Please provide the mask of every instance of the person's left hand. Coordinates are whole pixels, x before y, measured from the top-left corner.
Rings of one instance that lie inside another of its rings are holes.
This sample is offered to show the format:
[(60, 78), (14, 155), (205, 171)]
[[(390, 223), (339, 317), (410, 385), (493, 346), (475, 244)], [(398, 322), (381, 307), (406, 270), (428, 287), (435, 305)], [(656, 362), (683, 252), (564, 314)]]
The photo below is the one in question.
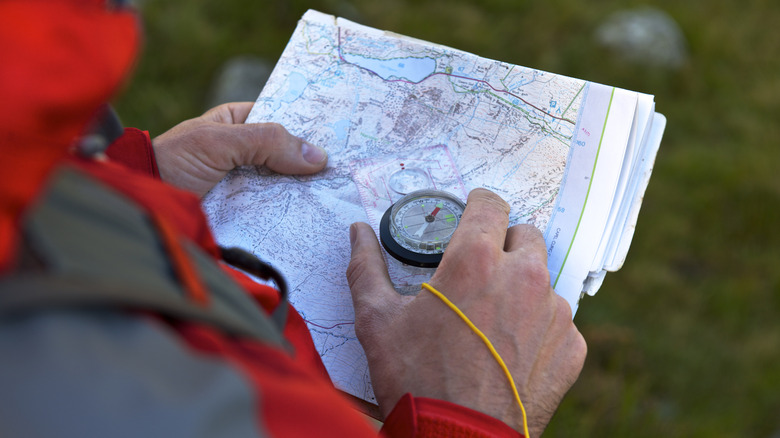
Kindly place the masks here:
[(243, 124), (253, 104), (249, 102), (223, 104), (212, 109), (198, 117), (184, 121), (157, 137), (152, 142), (160, 175), (163, 180), (178, 187), (203, 196), (233, 168), (244, 165), (263, 165), (276, 172), (287, 174), (311, 174), (322, 170), (328, 161), (326, 151), (290, 134), (283, 126), (273, 123)]

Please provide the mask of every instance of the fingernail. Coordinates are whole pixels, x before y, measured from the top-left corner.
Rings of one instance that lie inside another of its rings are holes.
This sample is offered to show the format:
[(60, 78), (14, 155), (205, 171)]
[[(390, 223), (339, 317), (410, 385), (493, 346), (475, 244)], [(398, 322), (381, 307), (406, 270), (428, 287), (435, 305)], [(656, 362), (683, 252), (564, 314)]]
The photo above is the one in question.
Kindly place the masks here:
[(350, 241), (351, 249), (354, 249), (355, 243), (357, 239), (357, 226), (353, 223), (350, 227)]
[(323, 162), (327, 157), (327, 152), (323, 149), (317, 146), (315, 146), (303, 140), (302, 145), (302, 153), (303, 157), (308, 163), (315, 164), (319, 164)]

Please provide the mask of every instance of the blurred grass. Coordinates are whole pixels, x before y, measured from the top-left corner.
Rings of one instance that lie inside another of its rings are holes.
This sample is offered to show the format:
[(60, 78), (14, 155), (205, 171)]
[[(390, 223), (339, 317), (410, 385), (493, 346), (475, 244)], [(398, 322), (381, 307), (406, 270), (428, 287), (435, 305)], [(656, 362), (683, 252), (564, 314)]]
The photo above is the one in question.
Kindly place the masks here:
[(140, 3), (145, 22), (146, 46), (132, 83), (116, 104), (126, 125), (142, 127), (156, 135), (180, 121), (203, 112), (214, 74), (227, 59), (240, 54), (257, 55), (276, 62), (299, 18), (308, 7), (349, 18), (364, 24), (444, 44), (492, 58), (656, 95), (657, 109), (668, 117), (668, 125), (628, 259), (622, 270), (608, 276), (599, 294), (582, 302), (576, 321), (590, 347), (584, 373), (563, 403), (544, 436), (708, 437), (721, 436), (780, 437), (780, 205), (780, 127), (780, 31), (780, 3), (772, 0), (688, 2), (657, 0), (649, 4), (668, 12), (681, 26), (689, 44), (690, 62), (675, 72), (628, 64), (595, 43), (594, 30), (612, 12), (649, 3), (628, 0), (577, 1), (465, 0), (371, 0), (179, 1), (144, 0)]

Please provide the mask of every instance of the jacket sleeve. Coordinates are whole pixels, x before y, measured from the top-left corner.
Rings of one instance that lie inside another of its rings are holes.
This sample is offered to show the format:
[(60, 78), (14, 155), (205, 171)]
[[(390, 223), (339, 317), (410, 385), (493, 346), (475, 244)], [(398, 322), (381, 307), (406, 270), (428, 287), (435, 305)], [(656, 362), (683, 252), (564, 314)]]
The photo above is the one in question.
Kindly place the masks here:
[(504, 423), (495, 418), (468, 408), (445, 401), (427, 398), (414, 397), (407, 392), (399, 401), (386, 420), (381, 432), (380, 436), (384, 438), (406, 437), (411, 438), (437, 438), (441, 437), (470, 438), (488, 438), (509, 437), (516, 438), (524, 436)]
[[(381, 437), (389, 438), (462, 437), (478, 438), (483, 437), (521, 437), (523, 436), (499, 420), (471, 409), (441, 400), (417, 397), (406, 394), (397, 404), (386, 420), (380, 433)], [(123, 135), (109, 146), (106, 153), (111, 160), (143, 174), (159, 179), (159, 173), (151, 140), (148, 132), (133, 128), (126, 128)], [(312, 342), (306, 326), (294, 310), (291, 314), (298, 324), (287, 324), (284, 335), (297, 347), (296, 361), (322, 377), (327, 375)], [(255, 289), (240, 279), (242, 275), (227, 269), (266, 310), (275, 307), (278, 294), (256, 294), (251, 292)], [(264, 418), (269, 426), (279, 423), (277, 415), (273, 415), (274, 419)], [(265, 388), (267, 397), (278, 403), (282, 400), (272, 396), (273, 392)], [(262, 300), (266, 295), (275, 299), (268, 302)], [(260, 367), (255, 364), (252, 368), (256, 374)], [(342, 420), (346, 421), (352, 415), (345, 415)], [(254, 382), (262, 388), (261, 382)], [(255, 287), (259, 286), (250, 280)]]
[(151, 140), (148, 131), (144, 131), (134, 128), (125, 128), (124, 134), (111, 144), (106, 151), (107, 156), (113, 161), (120, 163), (134, 170), (158, 179), (160, 178), (159, 173)]

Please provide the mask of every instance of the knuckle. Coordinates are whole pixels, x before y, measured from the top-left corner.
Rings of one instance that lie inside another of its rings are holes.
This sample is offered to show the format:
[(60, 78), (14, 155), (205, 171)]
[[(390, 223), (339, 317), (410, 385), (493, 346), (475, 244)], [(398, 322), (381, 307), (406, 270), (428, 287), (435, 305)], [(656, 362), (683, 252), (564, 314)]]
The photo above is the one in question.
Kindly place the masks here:
[(491, 275), (494, 270), (498, 268), (502, 251), (485, 239), (470, 240), (467, 245), (461, 245), (453, 247), (456, 251), (445, 252), (441, 265), (446, 268), (440, 270), (450, 270), (465, 276), (470, 276), (475, 275), (480, 278)]
[(358, 287), (361, 279), (365, 277), (365, 273), (367, 269), (366, 263), (364, 258), (360, 257), (353, 256), (348, 265), (346, 273), (347, 278), (350, 289)]
[(355, 334), (361, 344), (366, 345), (372, 345), (376, 343), (378, 339), (382, 337), (385, 330), (388, 326), (388, 320), (389, 316), (383, 310), (381, 305), (373, 300), (365, 298), (355, 302), (355, 313), (354, 326)]
[(265, 125), (266, 135), (265, 133), (267, 139), (271, 144), (276, 145), (286, 143), (291, 135), (289, 133), (281, 124), (272, 122)]
[(290, 146), (292, 136), (288, 132), (283, 126), (277, 123), (269, 122), (258, 124), (248, 131), (249, 136), (247, 140), (244, 144), (248, 158), (245, 160), (257, 164), (267, 164), (267, 160), (272, 159)]
[(213, 113), (215, 119), (221, 122), (226, 123), (232, 122), (232, 117), (230, 109), (230, 103), (225, 103), (217, 106), (208, 111), (209, 113)]
[(584, 364), (588, 350), (587, 343), (581, 333), (575, 329), (576, 333), (575, 338), (573, 342), (573, 352), (579, 363), (580, 369)]
[(232, 103), (224, 103), (213, 107), (204, 112), (198, 119), (200, 119), (217, 123), (231, 124), (235, 123), (231, 109)]
[(556, 293), (554, 298), (555, 312), (555, 320), (563, 335), (566, 340), (566, 349), (569, 353), (572, 363), (581, 368), (587, 355), (587, 344), (584, 338), (576, 326), (573, 321), (571, 308), (567, 301)]
[[(538, 288), (542, 288), (546, 291), (551, 288), (549, 271), (546, 263), (536, 257), (528, 257), (523, 260), (522, 269), (522, 277), (528, 284)], [(557, 298), (562, 298), (556, 295)]]
[(519, 224), (512, 227), (517, 229), (523, 233), (524, 237), (528, 240), (534, 240), (541, 241), (543, 244), (544, 240), (543, 235), (540, 229), (533, 225), (529, 224)]
[(566, 351), (569, 357), (569, 362), (573, 371), (579, 371), (583, 368), (587, 355), (587, 344), (584, 338), (572, 323), (572, 328), (570, 329), (566, 344)]
[(570, 325), (573, 330), (578, 332), (575, 325), (573, 323), (573, 317), (571, 308), (568, 302), (562, 297), (556, 293), (554, 293), (555, 306), (556, 310), (556, 317), (560, 320)]
[(373, 328), (376, 323), (376, 312), (365, 309), (359, 312), (356, 312), (355, 317), (355, 333), (360, 343), (366, 343), (371, 340), (377, 330)]

